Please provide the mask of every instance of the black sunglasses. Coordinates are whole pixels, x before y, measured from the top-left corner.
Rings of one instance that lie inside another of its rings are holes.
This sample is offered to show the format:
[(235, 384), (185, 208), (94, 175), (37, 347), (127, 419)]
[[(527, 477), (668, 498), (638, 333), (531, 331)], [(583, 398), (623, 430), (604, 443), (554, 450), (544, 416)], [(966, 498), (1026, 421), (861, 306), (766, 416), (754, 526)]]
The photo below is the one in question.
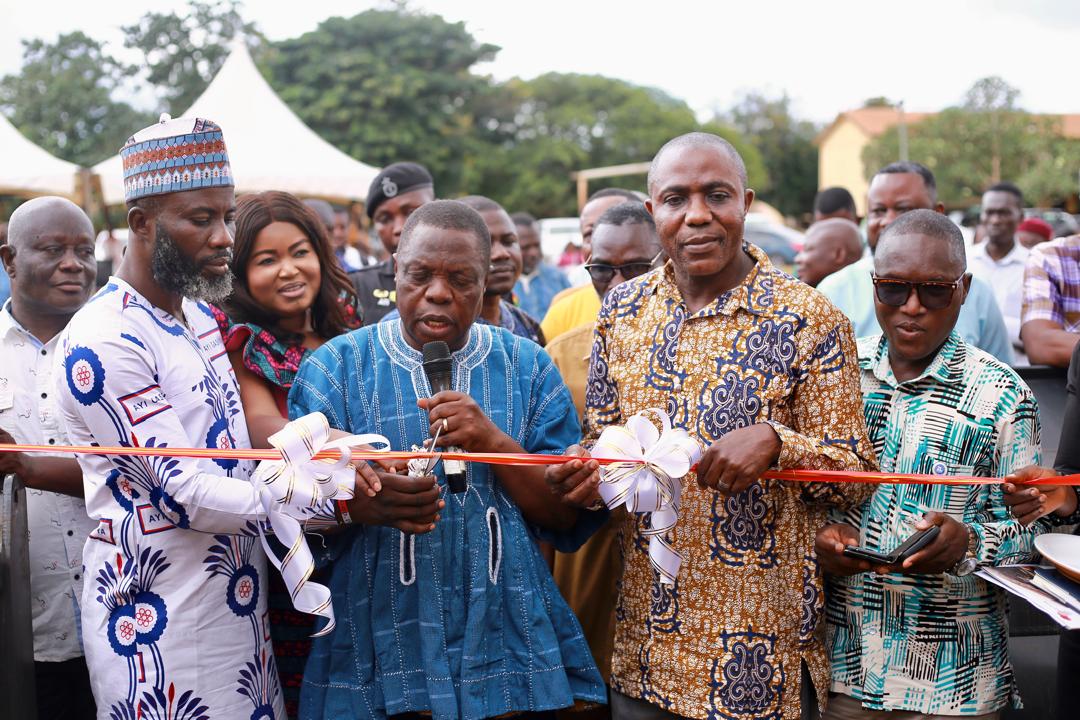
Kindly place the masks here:
[(963, 280), (963, 276), (952, 282), (940, 281), (912, 282), (888, 278), (884, 278), (872, 275), (876, 298), (882, 304), (894, 307), (902, 307), (908, 300), (914, 289), (917, 293), (920, 304), (928, 310), (935, 310), (947, 307), (951, 302), (954, 292)]
[(610, 282), (617, 270), (624, 280), (629, 280), (649, 272), (653, 267), (653, 262), (633, 262), (617, 266), (601, 263), (591, 263), (584, 266), (594, 281), (601, 282)]

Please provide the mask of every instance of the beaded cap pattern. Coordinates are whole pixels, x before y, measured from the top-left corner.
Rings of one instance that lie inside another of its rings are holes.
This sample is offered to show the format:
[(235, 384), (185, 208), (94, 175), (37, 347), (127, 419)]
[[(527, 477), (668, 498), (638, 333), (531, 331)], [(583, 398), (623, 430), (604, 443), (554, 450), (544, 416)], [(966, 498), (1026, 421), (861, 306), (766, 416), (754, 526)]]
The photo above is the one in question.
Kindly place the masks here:
[(159, 122), (140, 131), (128, 139), (120, 152), (123, 165), (125, 200), (130, 201), (144, 197), (211, 187), (232, 187), (234, 183), (221, 128), (215, 122), (201, 118), (173, 118), (163, 113)]

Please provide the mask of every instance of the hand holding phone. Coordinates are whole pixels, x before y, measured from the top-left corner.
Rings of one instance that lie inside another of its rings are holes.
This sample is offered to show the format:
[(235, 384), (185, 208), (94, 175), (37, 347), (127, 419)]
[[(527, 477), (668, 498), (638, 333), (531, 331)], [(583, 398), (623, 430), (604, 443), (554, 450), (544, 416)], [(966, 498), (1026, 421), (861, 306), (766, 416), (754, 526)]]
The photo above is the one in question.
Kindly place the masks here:
[(937, 525), (932, 525), (928, 528), (916, 532), (910, 536), (899, 546), (889, 553), (884, 553), (867, 548), (852, 546), (844, 547), (843, 554), (849, 557), (869, 562), (875, 565), (897, 565), (927, 546), (937, 537), (941, 528)]

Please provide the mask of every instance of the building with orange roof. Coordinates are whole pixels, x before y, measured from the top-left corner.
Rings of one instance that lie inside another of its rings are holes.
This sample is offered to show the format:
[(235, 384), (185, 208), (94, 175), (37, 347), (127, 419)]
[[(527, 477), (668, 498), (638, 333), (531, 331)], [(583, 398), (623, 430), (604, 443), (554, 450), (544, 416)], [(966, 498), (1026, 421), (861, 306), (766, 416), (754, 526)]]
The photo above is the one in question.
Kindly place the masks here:
[[(887, 106), (863, 108), (841, 112), (832, 123), (819, 133), (815, 140), (819, 150), (818, 188), (838, 186), (848, 189), (854, 197), (858, 214), (865, 217), (868, 182), (862, 158), (863, 150), (869, 142), (900, 122), (901, 117), (911, 126), (936, 113), (901, 112), (898, 108)], [(1060, 115), (1062, 134), (1067, 137), (1080, 139), (1080, 114)]]

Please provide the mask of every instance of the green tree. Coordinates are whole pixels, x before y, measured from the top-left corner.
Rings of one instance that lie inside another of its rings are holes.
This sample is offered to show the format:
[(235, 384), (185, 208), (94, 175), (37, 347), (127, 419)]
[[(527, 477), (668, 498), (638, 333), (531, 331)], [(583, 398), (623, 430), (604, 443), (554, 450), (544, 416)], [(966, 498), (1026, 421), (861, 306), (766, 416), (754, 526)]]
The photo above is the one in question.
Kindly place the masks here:
[(0, 78), (0, 106), (19, 130), (35, 143), (57, 156), (83, 166), (89, 166), (117, 152), (131, 132), (151, 121), (148, 116), (113, 98), (130, 69), (107, 53), (103, 45), (79, 31), (61, 35), (53, 44), (37, 38), (23, 43), (23, 64), (21, 72)]
[(370, 10), (348, 19), (337, 17), (324, 20), (315, 30), (271, 46), (264, 59), (273, 87), (306, 124), (326, 140), (355, 157), (378, 166), (401, 160), (418, 160), (430, 168), (437, 179), (440, 195), (462, 191), (469, 151), (475, 147), (472, 101), (486, 93), (491, 81), (470, 71), (478, 63), (493, 59), (499, 48), (477, 42), (460, 23), (449, 23), (440, 17), (401, 10)]
[[(908, 157), (922, 163), (935, 172), (940, 200), (950, 206), (962, 206), (977, 202), (985, 187), (1002, 180), (1015, 181), (1032, 201), (1047, 200), (1074, 192), (1078, 157), (1074, 142), (1061, 137), (1060, 118), (1032, 115), (1018, 106), (1019, 92), (997, 76), (978, 80), (965, 94), (963, 102), (908, 127)], [(898, 159), (898, 135), (895, 127), (870, 142), (862, 153), (868, 179), (879, 168)]]
[(813, 123), (795, 118), (791, 111), (791, 102), (786, 93), (777, 98), (770, 98), (757, 92), (747, 93), (724, 117), (757, 149), (772, 181), (759, 188), (758, 197), (774, 206), (785, 215), (796, 217), (811, 210), (818, 183), (818, 152), (813, 143), (817, 130)]
[(894, 107), (894, 103), (885, 96), (875, 96), (865, 100), (862, 107), (867, 108), (890, 107)]
[[(620, 80), (593, 75), (549, 73), (531, 80), (511, 79), (495, 91), (494, 107), (478, 107), (476, 116), (480, 134), (479, 141), (491, 149), (478, 148), (475, 187), (513, 209), (525, 209), (540, 216), (575, 215), (577, 211), (575, 184), (569, 179), (573, 170), (648, 161), (668, 139), (688, 131), (705, 130), (722, 135), (736, 146), (744, 156), (752, 183), (765, 181), (765, 172), (757, 151), (731, 128), (715, 122), (703, 127), (686, 104), (656, 89), (637, 86)], [(643, 174), (622, 178), (611, 178), (591, 184), (590, 190), (617, 185), (645, 191)]]
[(175, 115), (185, 112), (206, 88), (229, 54), (229, 42), (238, 35), (245, 37), (249, 43), (259, 43), (263, 38), (253, 23), (245, 22), (240, 12), (242, 5), (236, 0), (215, 0), (211, 2), (193, 0), (185, 12), (148, 12), (136, 23), (122, 28), (126, 47), (140, 51), (145, 58), (146, 80), (159, 94), (167, 111)]

